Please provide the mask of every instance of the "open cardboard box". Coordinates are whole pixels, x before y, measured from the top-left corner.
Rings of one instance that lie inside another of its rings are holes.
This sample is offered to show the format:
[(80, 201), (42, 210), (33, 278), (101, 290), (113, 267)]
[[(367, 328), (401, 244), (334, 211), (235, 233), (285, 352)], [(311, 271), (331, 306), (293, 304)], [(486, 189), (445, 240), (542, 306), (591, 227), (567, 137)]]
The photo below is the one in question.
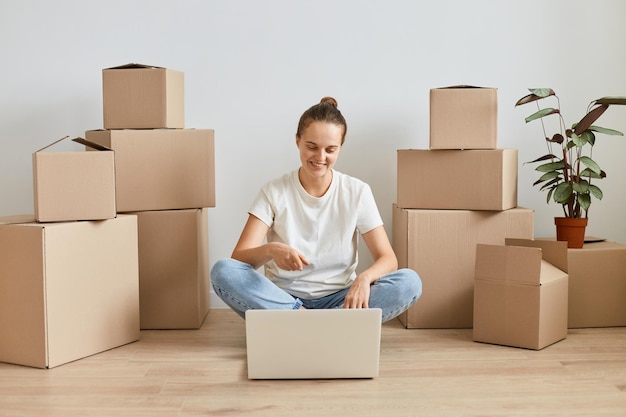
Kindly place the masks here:
[(539, 350), (565, 338), (567, 334), (568, 290), (568, 276), (567, 243), (524, 239), (506, 239), (506, 245), (494, 245), (478, 244), (476, 250), (476, 265), (474, 295), (474, 314), (473, 337), (474, 341)]
[(115, 193), (115, 173), (114, 152), (109, 148), (87, 141), (82, 138), (75, 138), (73, 141), (91, 148), (96, 152), (75, 151), (71, 152), (47, 152), (48, 148), (68, 138), (64, 137), (36, 151), (32, 154), (35, 219), (40, 222), (70, 221), (81, 220), (101, 220), (114, 218), (116, 214)]

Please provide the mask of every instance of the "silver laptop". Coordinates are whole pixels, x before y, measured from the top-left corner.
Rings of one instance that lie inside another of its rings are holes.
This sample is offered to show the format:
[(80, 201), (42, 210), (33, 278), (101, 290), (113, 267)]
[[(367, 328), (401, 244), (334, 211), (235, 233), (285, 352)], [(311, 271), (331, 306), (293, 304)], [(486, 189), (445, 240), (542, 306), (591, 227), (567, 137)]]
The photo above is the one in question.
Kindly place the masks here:
[(246, 310), (246, 330), (248, 375), (248, 379), (324, 379), (347, 378), (373, 378), (378, 376), (381, 332), (381, 320), (382, 310), (378, 308), (366, 309), (277, 310)]

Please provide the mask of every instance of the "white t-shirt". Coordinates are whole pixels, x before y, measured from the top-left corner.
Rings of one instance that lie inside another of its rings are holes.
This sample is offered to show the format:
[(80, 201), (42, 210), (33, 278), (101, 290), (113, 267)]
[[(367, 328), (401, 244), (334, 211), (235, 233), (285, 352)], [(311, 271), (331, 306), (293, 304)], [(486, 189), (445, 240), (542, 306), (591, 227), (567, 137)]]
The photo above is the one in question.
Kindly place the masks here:
[(265, 264), (265, 275), (280, 287), (296, 297), (307, 299), (322, 297), (350, 286), (356, 276), (358, 235), (366, 233), (383, 224), (382, 220), (369, 185), (360, 180), (333, 170), (333, 177), (329, 188), (325, 195), (319, 198), (312, 196), (305, 191), (298, 178), (298, 169), (264, 185), (248, 211), (270, 227), (267, 237), (267, 242), (282, 242), (294, 248), (304, 255), (311, 265), (304, 265), (302, 271), (288, 271), (278, 268), (273, 260)]

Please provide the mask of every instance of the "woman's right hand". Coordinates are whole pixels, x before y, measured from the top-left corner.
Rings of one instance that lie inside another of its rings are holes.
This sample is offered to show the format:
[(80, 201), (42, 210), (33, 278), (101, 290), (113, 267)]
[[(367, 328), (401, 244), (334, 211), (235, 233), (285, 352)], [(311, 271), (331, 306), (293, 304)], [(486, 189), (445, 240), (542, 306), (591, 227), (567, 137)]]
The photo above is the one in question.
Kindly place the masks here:
[(249, 215), (248, 220), (244, 228), (237, 244), (232, 254), (232, 258), (249, 264), (256, 268), (260, 267), (273, 259), (279, 268), (288, 271), (299, 271), (303, 270), (303, 265), (309, 265), (308, 260), (298, 251), (286, 244), (277, 242), (263, 244), (263, 241), (267, 234), (269, 227), (264, 223), (253, 215)]
[(287, 271), (302, 271), (304, 265), (309, 265), (309, 263), (305, 256), (295, 249), (283, 243), (275, 242), (271, 243), (272, 247), (271, 252), (272, 257), (278, 267)]

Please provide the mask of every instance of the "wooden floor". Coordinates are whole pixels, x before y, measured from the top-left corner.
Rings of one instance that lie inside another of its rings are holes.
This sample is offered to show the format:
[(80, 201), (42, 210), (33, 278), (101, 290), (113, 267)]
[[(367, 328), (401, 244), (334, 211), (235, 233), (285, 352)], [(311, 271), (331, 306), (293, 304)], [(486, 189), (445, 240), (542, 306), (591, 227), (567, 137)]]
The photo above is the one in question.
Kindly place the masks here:
[(146, 416), (150, 417), (171, 416), (403, 416), (578, 416), (626, 416), (626, 328), (590, 329), (571, 330), (566, 339), (540, 351), (536, 351), (476, 343), (471, 340), (471, 330), (406, 330), (395, 320), (384, 325), (381, 349), (380, 377), (367, 380), (251, 381), (247, 380), (244, 321), (228, 310), (212, 310), (202, 328), (195, 331), (142, 331), (140, 341), (49, 370), (43, 370), (0, 363), (0, 416), (66, 417), (71, 416)]

